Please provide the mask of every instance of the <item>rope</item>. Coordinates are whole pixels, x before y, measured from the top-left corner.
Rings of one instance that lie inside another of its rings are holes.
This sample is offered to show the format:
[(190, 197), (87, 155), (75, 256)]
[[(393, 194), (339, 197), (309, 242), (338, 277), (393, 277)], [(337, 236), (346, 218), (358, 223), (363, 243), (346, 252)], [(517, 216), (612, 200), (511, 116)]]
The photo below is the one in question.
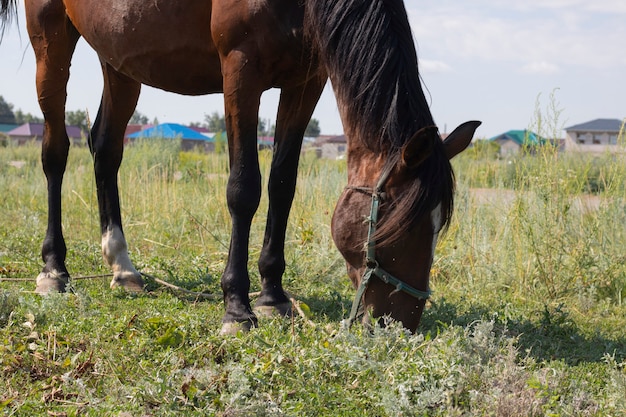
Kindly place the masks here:
[[(151, 280), (164, 287), (195, 297), (196, 299), (200, 298), (210, 300), (218, 300), (222, 298), (214, 294), (208, 293), (191, 291), (158, 278), (146, 273), (140, 272), (141, 275)], [(297, 311), (306, 324), (314, 328), (317, 326), (306, 315), (300, 305), (300, 302), (294, 297), (289, 297), (293, 310)], [(87, 280), (101, 278), (109, 278), (113, 276), (113, 274), (109, 273), (107, 274), (101, 274), (81, 276), (77, 276), (70, 278), (73, 280)], [(36, 280), (33, 278), (6, 278), (0, 277), (0, 283), (4, 281), (11, 282), (32, 282)], [(259, 296), (261, 292), (252, 292), (248, 294), (251, 299)]]
[[(100, 278), (104, 278), (111, 277), (114, 275), (109, 273), (109, 274), (90, 275), (84, 276), (80, 276), (72, 277), (72, 280), (86, 280)], [(10, 278), (0, 277), (0, 282), (6, 281), (9, 282), (27, 282), (36, 281), (36, 278)]]
[(220, 298), (213, 294), (201, 292), (196, 292), (189, 290), (183, 288), (170, 283), (145, 273), (140, 272), (141, 275), (149, 279), (153, 280), (157, 283), (163, 286), (183, 293), (189, 295), (191, 295), (197, 298), (201, 298), (211, 300), (216, 300)]
[[(213, 300), (217, 300), (220, 298), (214, 294), (192, 291), (175, 285), (146, 273), (140, 272), (141, 275), (151, 280), (164, 287), (190, 295), (195, 296), (193, 297)], [(109, 278), (114, 276), (110, 272), (105, 274), (100, 274), (80, 276), (72, 276), (71, 280), (86, 280), (102, 278)], [(5, 281), (10, 282), (32, 282), (37, 280), (34, 278), (26, 278), (22, 277), (18, 278), (6, 278), (0, 277), (0, 283)]]

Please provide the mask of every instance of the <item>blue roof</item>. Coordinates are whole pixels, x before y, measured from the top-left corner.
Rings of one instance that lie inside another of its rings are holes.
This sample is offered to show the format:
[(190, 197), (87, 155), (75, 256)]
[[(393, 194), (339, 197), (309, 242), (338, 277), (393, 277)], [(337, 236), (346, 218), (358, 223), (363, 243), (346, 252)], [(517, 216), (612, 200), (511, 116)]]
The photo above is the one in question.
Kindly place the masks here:
[(165, 123), (136, 132), (127, 136), (129, 138), (157, 138), (174, 139), (178, 138), (186, 140), (191, 140), (212, 141), (214, 140), (188, 127), (174, 123)]

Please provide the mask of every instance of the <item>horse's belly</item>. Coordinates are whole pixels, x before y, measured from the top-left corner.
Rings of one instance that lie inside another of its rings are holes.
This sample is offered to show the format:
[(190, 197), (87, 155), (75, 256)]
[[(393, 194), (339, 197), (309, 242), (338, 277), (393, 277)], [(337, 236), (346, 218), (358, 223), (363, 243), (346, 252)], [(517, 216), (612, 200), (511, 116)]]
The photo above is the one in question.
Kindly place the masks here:
[(144, 84), (174, 92), (193, 95), (222, 91), (222, 78), (219, 57), (211, 36), (210, 26), (211, 16), (211, 3), (205, 0), (165, 1), (121, 0), (82, 0), (74, 2), (67, 0), (66, 11), (72, 22), (79, 32), (98, 54), (101, 60), (122, 73)]
[[(220, 69), (219, 57), (206, 51), (179, 50), (162, 56), (133, 56), (120, 60), (106, 61), (120, 72), (144, 84), (164, 90), (187, 95), (195, 95), (222, 92), (222, 77)], [(101, 60), (107, 58), (101, 55)]]

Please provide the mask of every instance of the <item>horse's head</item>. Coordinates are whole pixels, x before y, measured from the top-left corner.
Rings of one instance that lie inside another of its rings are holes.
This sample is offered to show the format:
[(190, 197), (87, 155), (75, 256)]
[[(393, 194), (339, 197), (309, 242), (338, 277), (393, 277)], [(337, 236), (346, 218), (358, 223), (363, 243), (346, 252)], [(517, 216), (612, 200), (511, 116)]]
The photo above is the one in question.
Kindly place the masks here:
[(387, 316), (402, 323), (406, 328), (414, 332), (419, 323), (429, 291), (429, 276), (438, 235), (450, 219), (454, 182), (449, 160), (468, 146), (480, 122), (467, 122), (456, 129), (442, 142), (436, 127), (421, 129), (397, 152), (392, 155), (370, 153), (357, 146), (349, 150), (348, 160), (349, 184), (338, 201), (332, 221), (332, 232), (334, 241), (347, 262), (348, 273), (357, 291), (350, 320), (354, 320), (358, 310), (364, 312), (364, 319)]

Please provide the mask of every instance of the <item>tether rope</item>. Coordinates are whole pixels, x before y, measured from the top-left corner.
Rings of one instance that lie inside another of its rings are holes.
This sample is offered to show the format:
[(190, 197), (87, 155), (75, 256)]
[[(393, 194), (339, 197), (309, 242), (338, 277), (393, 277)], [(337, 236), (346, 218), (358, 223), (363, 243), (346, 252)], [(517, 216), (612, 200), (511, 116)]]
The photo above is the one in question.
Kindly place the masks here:
[[(210, 293), (192, 291), (173, 284), (146, 273), (140, 272), (142, 276), (149, 279), (166, 288), (183, 293), (187, 295), (195, 297), (196, 299), (200, 298), (210, 300), (219, 300), (223, 297)], [(307, 324), (313, 327), (316, 327), (315, 323), (311, 321), (301, 307), (299, 301), (295, 298), (289, 295), (289, 299), (292, 305), (293, 310), (297, 311), (300, 316), (304, 319)], [(100, 274), (80, 276), (73, 276), (70, 280), (88, 280), (102, 278), (109, 278), (114, 276), (111, 272), (106, 274)], [(34, 278), (17, 278), (7, 277), (9, 278), (0, 277), (0, 283), (5, 282), (33, 282), (37, 280)], [(261, 292), (252, 292), (248, 294), (251, 299), (259, 296)]]

